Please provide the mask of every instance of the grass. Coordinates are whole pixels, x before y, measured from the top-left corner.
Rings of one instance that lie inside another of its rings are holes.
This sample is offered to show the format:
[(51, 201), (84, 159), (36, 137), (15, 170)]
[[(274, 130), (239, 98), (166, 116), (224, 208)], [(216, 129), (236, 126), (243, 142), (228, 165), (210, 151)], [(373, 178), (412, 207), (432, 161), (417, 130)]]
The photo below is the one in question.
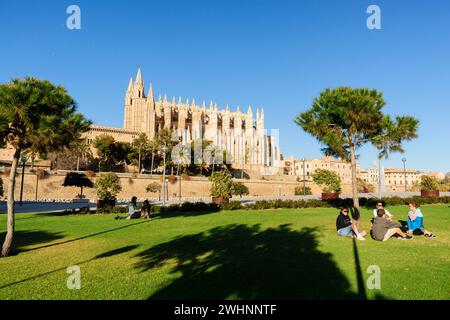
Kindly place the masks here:
[[(59, 216), (55, 214), (18, 214), (16, 225), (16, 246), (10, 257), (0, 259), (0, 299), (263, 299), (267, 298), (306, 299), (314, 298), (331, 299), (450, 299), (450, 285), (449, 280), (450, 210), (447, 204), (423, 206), (426, 227), (437, 234), (437, 239), (428, 239), (417, 236), (408, 242), (393, 239), (383, 243), (369, 239), (363, 242), (337, 237), (335, 229), (336, 209), (320, 208), (253, 211), (227, 211), (195, 215), (173, 216), (149, 220), (115, 221), (111, 215), (85, 215)], [(73, 264), (81, 268), (81, 290), (68, 290), (66, 284), (68, 275), (65, 269)], [(367, 269), (370, 265), (379, 265), (381, 272), (381, 290), (369, 290), (365, 285), (368, 276)], [(371, 211), (363, 209), (361, 220), (364, 229), (370, 230)], [(390, 211), (399, 219), (405, 220), (406, 207), (390, 207)], [(0, 237), (4, 236), (6, 217), (2, 214), (0, 218)]]

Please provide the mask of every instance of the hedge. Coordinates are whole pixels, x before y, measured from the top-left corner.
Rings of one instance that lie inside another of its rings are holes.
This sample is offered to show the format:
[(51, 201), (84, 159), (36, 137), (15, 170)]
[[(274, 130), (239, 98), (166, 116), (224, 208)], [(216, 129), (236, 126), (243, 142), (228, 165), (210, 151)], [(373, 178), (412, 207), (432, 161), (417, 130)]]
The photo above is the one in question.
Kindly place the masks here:
[[(352, 207), (353, 201), (350, 197), (343, 199), (336, 199), (325, 201), (316, 199), (300, 200), (259, 200), (254, 203), (244, 205), (237, 201), (224, 202), (218, 205), (212, 203), (196, 202), (185, 202), (181, 204), (173, 204), (165, 207), (153, 205), (151, 207), (151, 214), (155, 215), (159, 215), (188, 212), (213, 212), (223, 210), (259, 210), (283, 208), (311, 208)], [(415, 197), (404, 198), (396, 197), (384, 198), (380, 201), (386, 206), (406, 205), (411, 202), (415, 203), (419, 206), (423, 204), (450, 204), (450, 197), (427, 197), (413, 196)], [(119, 214), (128, 213), (128, 207), (117, 206), (112, 208), (106, 207), (97, 209), (96, 213), (106, 213)], [(360, 198), (361, 207), (374, 208), (379, 199), (375, 198)], [(65, 214), (84, 213), (95, 213), (86, 209), (87, 210), (66, 210)]]

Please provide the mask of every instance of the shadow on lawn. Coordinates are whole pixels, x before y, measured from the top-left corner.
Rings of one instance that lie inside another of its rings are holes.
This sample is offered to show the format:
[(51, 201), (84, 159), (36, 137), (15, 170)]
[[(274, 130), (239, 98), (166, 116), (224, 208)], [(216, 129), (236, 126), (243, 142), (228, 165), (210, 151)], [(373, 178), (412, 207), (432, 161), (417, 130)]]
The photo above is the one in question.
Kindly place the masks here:
[[(99, 235), (108, 233), (120, 230), (142, 224), (150, 222), (152, 220), (146, 220), (140, 222), (129, 224), (119, 227), (99, 232), (80, 237), (76, 238), (55, 243), (52, 243), (45, 245), (28, 249), (23, 249), (19, 252), (27, 252), (55, 246), (73, 242), (81, 240)], [(62, 238), (63, 236), (58, 233), (56, 233), (52, 236), (56, 236), (58, 238), (49, 238), (50, 233), (38, 231), (41, 234), (37, 234), (35, 238), (37, 239), (40, 237), (42, 237), (38, 243), (43, 243)], [(26, 241), (26, 237), (21, 237), (19, 233), (21, 232), (16, 232), (14, 237), (15, 237), (14, 244), (13, 242), (14, 247), (21, 241)]]
[[(131, 245), (108, 251), (103, 253), (92, 258), (87, 260), (71, 264), (79, 266), (97, 259), (106, 258), (117, 255), (136, 249), (139, 245)], [(1, 289), (32, 280), (61, 271), (66, 270), (68, 266), (66, 266), (56, 269), (43, 273), (27, 278), (17, 281), (0, 286), (0, 290)]]
[[(32, 250), (34, 249), (26, 249), (27, 246), (37, 245), (60, 239), (64, 237), (64, 234), (60, 233), (61, 232), (55, 233), (51, 233), (46, 231), (36, 230), (29, 230), (25, 231), (15, 231), (14, 236), (13, 245), (10, 251), (9, 256), (13, 256), (25, 251)], [(3, 241), (6, 235), (6, 232), (0, 232), (0, 241)]]
[(353, 293), (348, 281), (332, 259), (332, 255), (318, 250), (317, 228), (305, 228), (298, 230), (291, 230), (288, 225), (262, 230), (259, 225), (250, 226), (233, 224), (226, 226), (214, 228), (206, 232), (185, 236), (153, 247), (138, 254), (141, 260), (136, 266), (142, 273), (162, 266), (175, 260), (175, 265), (171, 271), (173, 273), (181, 273), (181, 277), (173, 281), (165, 287), (154, 293), (149, 299), (224, 299), (232, 297), (240, 299), (366, 299), (365, 292)]

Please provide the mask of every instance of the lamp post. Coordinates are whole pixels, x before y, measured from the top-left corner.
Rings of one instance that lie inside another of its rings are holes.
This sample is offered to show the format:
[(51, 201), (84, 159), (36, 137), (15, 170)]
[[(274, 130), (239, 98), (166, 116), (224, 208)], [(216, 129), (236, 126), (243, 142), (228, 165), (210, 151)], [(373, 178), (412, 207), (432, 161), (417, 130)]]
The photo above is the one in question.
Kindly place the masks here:
[(35, 201), (37, 201), (38, 197), (38, 191), (39, 175), (39, 170), (36, 170), (36, 186), (35, 190), (36, 188), (35, 193)]
[(178, 186), (179, 190), (178, 191), (179, 202), (181, 202), (181, 174), (180, 167), (182, 163), (182, 161), (181, 159), (177, 159), (176, 162), (178, 166), (177, 173), (178, 171)]
[(305, 158), (302, 158), (303, 166), (303, 196), (307, 195), (306, 194), (306, 187), (305, 172)]
[(165, 186), (166, 180), (165, 176), (166, 166), (166, 153), (168, 152), (169, 148), (165, 145), (163, 146), (162, 146), (161, 150), (163, 153), (163, 206), (165, 206), (166, 202), (166, 190)]
[(381, 189), (382, 185), (381, 181), (382, 183), (381, 170), (381, 158), (377, 159), (379, 160), (378, 167), (378, 176), (379, 174), (378, 181), (378, 187), (379, 199), (381, 202), (382, 195), (382, 191)]
[(27, 157), (23, 156), (21, 157), (22, 167), (22, 173), (21, 182), (20, 199), (19, 203), (20, 207), (22, 205), (23, 193), (24, 177), (25, 167), (27, 159)]
[(404, 173), (404, 180), (405, 188), (405, 192), (407, 192), (407, 187), (406, 172), (406, 160), (407, 160), (406, 158), (402, 158)]

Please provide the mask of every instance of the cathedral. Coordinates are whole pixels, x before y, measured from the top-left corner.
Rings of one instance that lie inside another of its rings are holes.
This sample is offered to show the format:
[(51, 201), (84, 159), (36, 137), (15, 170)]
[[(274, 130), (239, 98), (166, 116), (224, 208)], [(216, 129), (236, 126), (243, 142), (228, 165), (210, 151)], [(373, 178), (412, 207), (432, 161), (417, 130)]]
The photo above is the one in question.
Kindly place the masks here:
[(277, 130), (273, 130), (275, 134), (269, 135), (264, 127), (264, 110), (257, 109), (255, 118), (252, 108), (250, 106), (245, 114), (238, 109), (233, 113), (228, 106), (220, 110), (216, 104), (211, 103), (206, 107), (205, 102), (201, 104), (196, 104), (195, 100), (182, 102), (180, 97), (177, 102), (174, 96), (170, 101), (165, 95), (155, 100), (151, 84), (146, 95), (142, 75), (139, 68), (135, 81), (131, 77), (125, 96), (124, 129), (100, 126), (92, 126), (87, 135), (87, 141), (91, 144), (96, 135), (109, 134), (119, 141), (130, 142), (140, 133), (146, 133), (151, 140), (158, 131), (164, 128), (169, 129), (181, 144), (189, 146), (192, 140), (205, 139), (211, 141), (214, 146), (226, 151), (231, 157), (230, 162), (237, 167), (245, 167), (250, 165), (253, 169), (261, 169), (271, 167), (279, 167), (280, 159)]

